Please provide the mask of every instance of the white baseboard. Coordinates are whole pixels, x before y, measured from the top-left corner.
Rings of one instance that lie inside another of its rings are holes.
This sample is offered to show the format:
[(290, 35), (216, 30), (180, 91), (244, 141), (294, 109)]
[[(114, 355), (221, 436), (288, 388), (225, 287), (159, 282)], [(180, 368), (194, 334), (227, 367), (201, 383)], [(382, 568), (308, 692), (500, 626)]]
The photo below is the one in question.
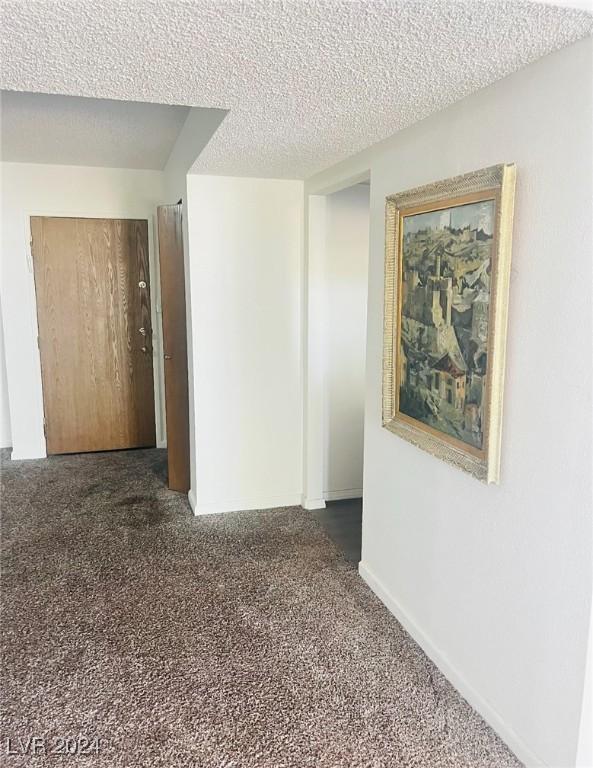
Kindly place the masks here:
[(190, 489), (188, 493), (188, 500), (193, 513), (196, 514), (197, 500), (196, 495), (193, 489)]
[(334, 501), (341, 500), (358, 499), (362, 498), (363, 494), (363, 489), (345, 489), (347, 490), (331, 491), (324, 492), (324, 497), (326, 501)]
[(318, 498), (309, 498), (302, 496), (300, 501), (300, 505), (306, 510), (311, 510), (325, 509), (326, 507), (325, 498), (322, 497)]
[(361, 577), (435, 664), (449, 681), (469, 703), (497, 733), (527, 768), (550, 768), (548, 764), (540, 758), (527, 746), (516, 732), (512, 729), (487, 700), (483, 698), (451, 663), (446, 656), (430, 639), (368, 568), (362, 561), (359, 565), (359, 573)]
[(15, 461), (28, 460), (35, 460), (47, 458), (47, 454), (45, 452), (40, 455), (37, 453), (32, 453), (34, 454), (28, 453), (20, 454), (12, 450), (10, 459)]
[(196, 516), (232, 512), (300, 506), (301, 502), (301, 495), (291, 494), (282, 495), (256, 498), (249, 498), (207, 503), (198, 505), (194, 496), (190, 500), (190, 504)]

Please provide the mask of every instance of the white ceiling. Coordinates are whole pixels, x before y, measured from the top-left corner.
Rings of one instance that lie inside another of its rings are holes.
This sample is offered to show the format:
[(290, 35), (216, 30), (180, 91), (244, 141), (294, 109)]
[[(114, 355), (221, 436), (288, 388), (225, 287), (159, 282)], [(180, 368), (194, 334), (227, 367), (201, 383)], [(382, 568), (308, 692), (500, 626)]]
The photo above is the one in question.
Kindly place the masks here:
[(87, 0), (58, 2), (3, 2), (0, 42), (3, 51), (0, 86), (9, 89), (231, 109), (193, 168), (198, 171), (220, 174), (305, 178), (548, 53), (593, 32), (593, 18), (584, 11), (515, 0), (245, 0), (174, 0)]
[(1, 158), (6, 161), (132, 168), (163, 169), (189, 111), (189, 107), (97, 99), (69, 96), (3, 91), (1, 95)]

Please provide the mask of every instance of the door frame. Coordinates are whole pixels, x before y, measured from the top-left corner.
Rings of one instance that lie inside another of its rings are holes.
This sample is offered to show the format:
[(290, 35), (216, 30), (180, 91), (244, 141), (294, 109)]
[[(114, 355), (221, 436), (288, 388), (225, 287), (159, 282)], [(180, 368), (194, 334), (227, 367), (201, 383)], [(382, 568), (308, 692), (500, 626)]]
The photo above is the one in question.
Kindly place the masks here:
[[(38, 333), (37, 300), (35, 288), (32, 246), (31, 217), (144, 220), (148, 222), (148, 253), (151, 296), (151, 318), (153, 333), (153, 371), (156, 441), (156, 448), (166, 448), (163, 348), (160, 279), (156, 211), (149, 215), (139, 207), (132, 206), (105, 210), (99, 206), (91, 212), (87, 209), (80, 210), (57, 208), (48, 208), (24, 211), (24, 220), (30, 305), (30, 318), (36, 337)], [(35, 424), (43, 440), (43, 446), (36, 457), (27, 457), (12, 456), (13, 459), (24, 458), (44, 458), (47, 454), (45, 437), (43, 433), (44, 405), (41, 372), (41, 360), (38, 344), (35, 349), (36, 366), (38, 374), (34, 385), (40, 407), (33, 412), (33, 417), (41, 423)]]
[(303, 432), (303, 450), (302, 507), (309, 510), (324, 509), (331, 496), (324, 491), (325, 483), (326, 405), (324, 384), (326, 373), (326, 364), (322, 330), (325, 320), (325, 294), (323, 289), (326, 247), (326, 208), (328, 196), (359, 183), (371, 180), (370, 167), (363, 167), (358, 173), (347, 175), (331, 183), (322, 182), (317, 186), (305, 186), (305, 241), (302, 284), (302, 320)]

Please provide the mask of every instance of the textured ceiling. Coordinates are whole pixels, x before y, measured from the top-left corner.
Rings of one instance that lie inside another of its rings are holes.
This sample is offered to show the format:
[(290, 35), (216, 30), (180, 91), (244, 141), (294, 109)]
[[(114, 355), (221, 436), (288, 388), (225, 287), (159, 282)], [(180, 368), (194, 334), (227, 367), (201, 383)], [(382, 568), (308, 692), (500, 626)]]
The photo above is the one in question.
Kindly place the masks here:
[(1, 158), (8, 161), (130, 168), (163, 169), (189, 111), (187, 107), (53, 95), (4, 91), (1, 95)]
[(587, 12), (515, 0), (246, 0), (199, 0), (151, 1), (102, 0), (61, 2), (3, 2), (0, 44), (3, 50), (0, 86), (12, 90), (37, 91), (231, 109), (193, 168), (197, 171), (221, 174), (290, 177), (307, 177), (550, 52), (591, 33), (593, 21)]

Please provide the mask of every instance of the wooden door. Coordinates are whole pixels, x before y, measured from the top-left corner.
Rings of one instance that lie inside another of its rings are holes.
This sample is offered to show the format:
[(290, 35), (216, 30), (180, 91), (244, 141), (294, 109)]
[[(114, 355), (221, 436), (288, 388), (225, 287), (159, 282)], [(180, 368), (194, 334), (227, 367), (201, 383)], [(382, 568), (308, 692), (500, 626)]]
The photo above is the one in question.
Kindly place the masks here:
[(182, 229), (182, 205), (158, 207), (158, 225), (162, 315), (163, 329), (167, 444), (168, 450), (168, 482), (171, 489), (184, 492), (188, 491), (190, 486), (188, 376), (184, 261)]
[(128, 220), (31, 217), (31, 225), (47, 448), (49, 454), (112, 450), (155, 445), (155, 420), (148, 250), (148, 223), (143, 220)]

